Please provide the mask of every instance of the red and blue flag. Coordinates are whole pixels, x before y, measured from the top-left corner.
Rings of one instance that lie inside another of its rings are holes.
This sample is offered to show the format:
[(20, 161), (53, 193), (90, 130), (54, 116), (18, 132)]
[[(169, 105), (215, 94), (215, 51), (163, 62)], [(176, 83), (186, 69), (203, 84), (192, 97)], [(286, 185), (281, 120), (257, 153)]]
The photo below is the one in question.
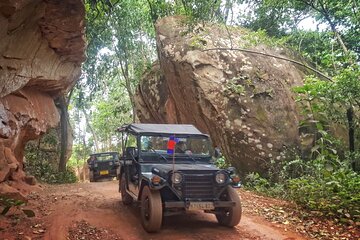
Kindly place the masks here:
[(170, 154), (174, 154), (175, 146), (178, 141), (177, 137), (176, 139), (175, 136), (170, 136), (167, 146), (167, 153)]

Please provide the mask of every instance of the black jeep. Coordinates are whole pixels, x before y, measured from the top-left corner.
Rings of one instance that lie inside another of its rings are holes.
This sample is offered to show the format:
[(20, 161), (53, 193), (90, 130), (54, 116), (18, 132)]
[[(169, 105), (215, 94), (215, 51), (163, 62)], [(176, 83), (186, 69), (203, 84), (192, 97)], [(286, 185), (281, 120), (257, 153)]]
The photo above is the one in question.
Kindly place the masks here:
[(127, 205), (135, 201), (139, 201), (141, 205), (141, 219), (144, 229), (149, 232), (155, 232), (160, 230), (163, 217), (180, 213), (184, 213), (189, 210), (203, 210), (207, 213), (215, 214), (218, 221), (221, 225), (232, 227), (239, 223), (242, 213), (240, 199), (233, 186), (238, 187), (240, 179), (234, 173), (233, 169), (220, 169), (212, 164), (212, 152), (209, 136), (200, 132), (197, 128), (191, 125), (159, 124), (129, 124), (118, 129), (122, 132), (123, 146), (123, 153), (120, 163), (119, 189), (123, 203)]
[(103, 152), (101, 153), (97, 153), (91, 154), (88, 160), (87, 161), (89, 168), (90, 171), (89, 176), (90, 182), (92, 182), (96, 181), (101, 178), (104, 178), (117, 177), (119, 173), (119, 154), (116, 152)]

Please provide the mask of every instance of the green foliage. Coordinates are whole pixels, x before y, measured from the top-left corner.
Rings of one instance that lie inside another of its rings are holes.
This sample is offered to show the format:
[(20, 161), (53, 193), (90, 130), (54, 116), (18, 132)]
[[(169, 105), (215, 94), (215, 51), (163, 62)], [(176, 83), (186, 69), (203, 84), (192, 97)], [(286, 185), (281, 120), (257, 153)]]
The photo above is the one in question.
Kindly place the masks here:
[(25, 151), (25, 156), (27, 161), (25, 164), (25, 169), (28, 174), (35, 176), (37, 180), (48, 183), (72, 183), (77, 181), (76, 176), (72, 169), (68, 168), (65, 172), (59, 172), (57, 168), (57, 161), (51, 161), (51, 158), (48, 156), (52, 156), (53, 152), (48, 150), (49, 151), (39, 148), (39, 145), (36, 145), (35, 142), (32, 142), (27, 144)]
[(204, 49), (204, 48), (206, 45), (206, 40), (200, 36), (197, 35), (197, 36), (192, 37), (192, 38), (189, 45), (194, 49)]
[(90, 148), (90, 142), (88, 145), (80, 144), (75, 144), (73, 145), (72, 154), (68, 162), (67, 166), (72, 167), (70, 168), (75, 168), (83, 166), (86, 164), (86, 160), (90, 157), (89, 156), (92, 152)]
[[(248, 0), (241, 0), (237, 3), (242, 4), (247, 8), (239, 16), (238, 21), (241, 25), (253, 30), (263, 30), (271, 36), (280, 37), (286, 36), (290, 38), (291, 45), (297, 49), (308, 53), (315, 62), (319, 62), (323, 60), (318, 56), (330, 56), (331, 62), (338, 54), (345, 56), (342, 48), (335, 38), (334, 29), (340, 34), (345, 45), (351, 51), (355, 52), (358, 60), (360, 56), (360, 49), (357, 37), (360, 33), (360, 27), (359, 4), (343, 1), (329, 0), (319, 1), (301, 0), (297, 1), (269, 0), (252, 1)], [(298, 27), (301, 22), (305, 19), (311, 19), (315, 19), (317, 26), (317, 31), (301, 31)], [(320, 32), (319, 27), (320, 23), (324, 25), (320, 26), (325, 29)]]
[(251, 172), (252, 173), (248, 173), (245, 178), (246, 186), (246, 187), (254, 190), (258, 192), (263, 193), (267, 191), (267, 190), (270, 186), (270, 184), (268, 180), (260, 176), (259, 173)]
[(2, 212), (0, 213), (1, 215), (5, 215), (12, 207), (17, 207), (21, 206), (25, 204), (26, 203), (20, 200), (13, 199), (5, 196), (1, 196), (0, 194), (0, 206), (3, 207)]
[(334, 217), (344, 219), (360, 220), (360, 175), (351, 169), (350, 164), (352, 160), (358, 154), (347, 154), (344, 159), (341, 159), (334, 147), (334, 143), (328, 139), (330, 137), (326, 135), (319, 139), (312, 151), (316, 157), (312, 159), (303, 159), (297, 156), (292, 160), (286, 160), (279, 162), (272, 161), (269, 172), (267, 177), (262, 177), (257, 173), (251, 173), (246, 176), (245, 181), (245, 187), (266, 195), (292, 200), (307, 209), (318, 212), (327, 217)]
[(254, 46), (257, 46), (263, 44), (272, 47), (283, 47), (287, 41), (287, 38), (277, 38), (269, 36), (267, 32), (265, 30), (259, 29), (261, 30), (253, 31), (246, 31), (246, 32), (241, 39), (241, 42), (245, 41), (244, 47), (247, 48)]
[(226, 84), (225, 93), (230, 94), (235, 93), (240, 95), (244, 95), (245, 91), (245, 87), (238, 81), (242, 79), (238, 79), (236, 78), (229, 80)]
[(2, 208), (1, 215), (6, 215), (11, 208), (16, 208), (17, 210), (21, 209), (21, 210), (27, 217), (32, 218), (30, 217), (35, 217), (35, 213), (33, 210), (29, 209), (23, 209), (19, 207), (23, 206), (27, 204), (23, 201), (10, 198), (6, 196), (1, 196), (0, 194), (0, 208)]
[(337, 169), (333, 169), (314, 163), (314, 167), (318, 168), (317, 170), (321, 176), (305, 176), (298, 178), (289, 180), (286, 187), (287, 189), (288, 198), (309, 209), (319, 211), (328, 216), (333, 216), (353, 218), (356, 221), (360, 220), (360, 175), (343, 167)]
[(226, 169), (230, 167), (231, 166), (230, 164), (223, 155), (222, 156), (216, 159), (215, 164), (218, 168), (222, 169)]

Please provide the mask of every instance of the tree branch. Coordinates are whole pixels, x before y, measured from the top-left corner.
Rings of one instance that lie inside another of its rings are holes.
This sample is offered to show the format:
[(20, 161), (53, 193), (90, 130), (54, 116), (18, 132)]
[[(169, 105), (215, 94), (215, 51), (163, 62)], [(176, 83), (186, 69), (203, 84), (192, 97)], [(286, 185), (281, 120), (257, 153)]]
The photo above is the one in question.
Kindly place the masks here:
[(210, 51), (214, 51), (218, 50), (223, 51), (238, 51), (245, 52), (253, 54), (261, 55), (263, 56), (272, 57), (286, 61), (299, 65), (308, 69), (314, 72), (330, 81), (334, 81), (332, 79), (321, 72), (305, 64), (298, 61), (283, 57), (274, 55), (252, 50), (237, 48), (213, 48), (209, 49), (206, 49), (202, 50), (203, 52)]

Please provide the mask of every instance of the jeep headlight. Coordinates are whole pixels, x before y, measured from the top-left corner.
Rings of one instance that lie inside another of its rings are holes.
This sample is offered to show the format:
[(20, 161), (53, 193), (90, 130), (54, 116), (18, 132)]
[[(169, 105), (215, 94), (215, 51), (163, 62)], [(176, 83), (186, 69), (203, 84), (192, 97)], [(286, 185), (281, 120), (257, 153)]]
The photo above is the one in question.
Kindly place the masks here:
[(216, 174), (215, 179), (218, 184), (224, 184), (226, 181), (227, 177), (224, 172), (220, 172)]
[(182, 182), (182, 175), (180, 173), (176, 172), (172, 175), (172, 181), (174, 184), (178, 184)]
[(99, 166), (98, 165), (96, 162), (94, 165), (95, 168)]
[(113, 162), (109, 162), (109, 165), (112, 166), (113, 164)]

